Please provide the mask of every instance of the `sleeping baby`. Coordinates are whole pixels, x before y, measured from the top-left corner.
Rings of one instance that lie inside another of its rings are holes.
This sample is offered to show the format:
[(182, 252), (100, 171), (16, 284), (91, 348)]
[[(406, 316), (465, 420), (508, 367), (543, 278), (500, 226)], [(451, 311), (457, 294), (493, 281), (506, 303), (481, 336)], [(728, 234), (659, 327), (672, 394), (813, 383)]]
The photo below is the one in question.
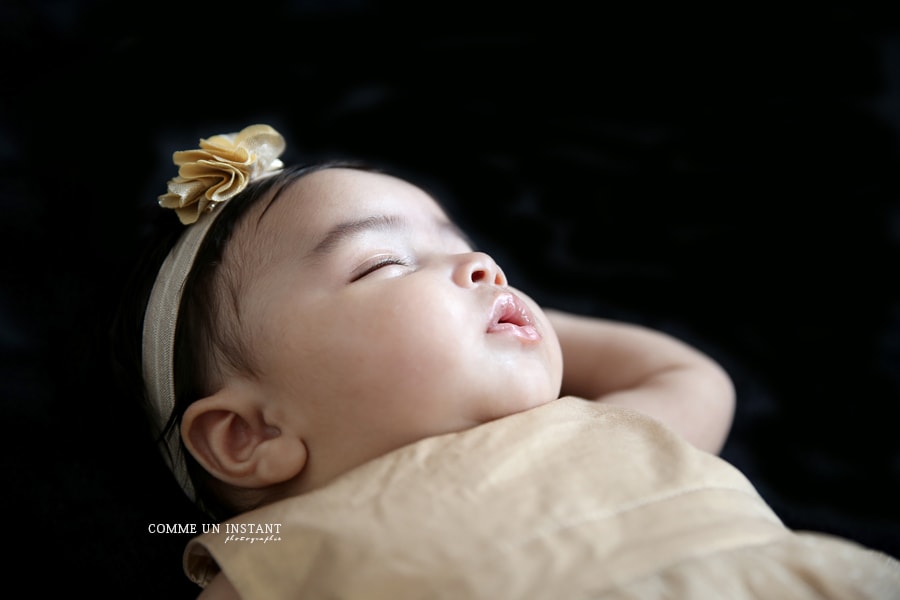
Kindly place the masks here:
[(168, 465), (188, 496), (218, 521), (208, 532), (190, 540), (183, 566), (203, 598), (451, 598), (455, 599), (664, 598), (900, 598), (900, 562), (850, 541), (786, 528), (742, 474), (718, 456), (731, 427), (735, 394), (729, 376), (709, 357), (667, 334), (635, 325), (544, 309), (511, 284), (491, 256), (477, 251), (430, 194), (410, 182), (363, 166), (339, 163), (284, 167), (282, 135), (267, 125), (253, 125), (238, 133), (204, 138), (197, 149), (174, 153), (179, 170), (159, 202), (179, 229), (142, 269), (146, 284), (120, 322), (142, 324), (142, 331), (122, 332), (141, 342), (140, 374), (151, 422)]

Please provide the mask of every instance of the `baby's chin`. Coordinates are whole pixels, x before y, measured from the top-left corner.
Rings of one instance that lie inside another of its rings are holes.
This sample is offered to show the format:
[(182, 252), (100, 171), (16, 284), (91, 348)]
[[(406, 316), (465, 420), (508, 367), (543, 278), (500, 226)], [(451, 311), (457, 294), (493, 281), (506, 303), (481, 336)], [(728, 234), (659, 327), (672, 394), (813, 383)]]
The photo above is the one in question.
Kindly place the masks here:
[(499, 409), (490, 420), (506, 417), (540, 407), (559, 399), (559, 387), (555, 392), (549, 391), (545, 394), (532, 394), (514, 399), (510, 398), (507, 400), (515, 400), (506, 402), (500, 405)]

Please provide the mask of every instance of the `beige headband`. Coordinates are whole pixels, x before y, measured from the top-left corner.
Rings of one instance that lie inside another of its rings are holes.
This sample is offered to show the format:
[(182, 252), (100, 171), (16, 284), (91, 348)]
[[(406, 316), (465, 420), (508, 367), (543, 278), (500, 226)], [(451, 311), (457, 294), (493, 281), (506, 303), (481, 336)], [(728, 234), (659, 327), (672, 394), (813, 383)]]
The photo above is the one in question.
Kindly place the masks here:
[[(143, 325), (143, 374), (149, 397), (156, 434), (161, 435), (174, 410), (175, 402), (174, 375), (174, 342), (179, 309), (186, 279), (191, 270), (200, 245), (220, 212), (216, 207), (238, 194), (251, 182), (278, 172), (284, 166), (278, 158), (285, 148), (285, 141), (279, 133), (267, 125), (252, 125), (235, 134), (220, 135), (200, 140), (200, 149), (175, 152), (172, 161), (179, 167), (178, 176), (168, 182), (168, 193), (159, 197), (160, 206), (174, 210), (186, 229), (167, 256), (158, 273), (148, 302)], [(187, 471), (178, 428), (173, 427), (160, 441), (162, 454), (180, 486), (192, 500), (196, 500), (196, 494)]]

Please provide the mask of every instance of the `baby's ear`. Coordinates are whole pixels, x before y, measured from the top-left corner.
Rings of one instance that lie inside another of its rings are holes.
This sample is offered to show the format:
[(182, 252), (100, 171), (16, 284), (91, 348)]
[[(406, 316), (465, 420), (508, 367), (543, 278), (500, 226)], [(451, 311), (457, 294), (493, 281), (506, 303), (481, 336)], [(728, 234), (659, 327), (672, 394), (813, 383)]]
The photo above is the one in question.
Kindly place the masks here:
[(307, 451), (304, 441), (298, 437), (282, 433), (276, 426), (266, 423), (258, 404), (247, 388), (229, 387), (192, 403), (185, 412), (181, 424), (181, 433), (187, 447), (196, 460), (212, 475), (223, 482), (244, 488), (257, 489), (284, 482), (293, 478), (301, 472), (307, 462)]

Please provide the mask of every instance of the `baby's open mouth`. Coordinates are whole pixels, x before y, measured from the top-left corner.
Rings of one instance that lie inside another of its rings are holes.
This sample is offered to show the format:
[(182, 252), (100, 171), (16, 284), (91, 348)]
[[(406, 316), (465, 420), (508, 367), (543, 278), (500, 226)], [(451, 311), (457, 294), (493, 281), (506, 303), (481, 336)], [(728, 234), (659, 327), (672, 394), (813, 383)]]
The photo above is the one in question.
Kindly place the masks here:
[(519, 298), (512, 294), (506, 293), (497, 297), (493, 304), (487, 329), (487, 333), (509, 333), (527, 341), (538, 341), (541, 337), (534, 325), (534, 319), (529, 309)]

